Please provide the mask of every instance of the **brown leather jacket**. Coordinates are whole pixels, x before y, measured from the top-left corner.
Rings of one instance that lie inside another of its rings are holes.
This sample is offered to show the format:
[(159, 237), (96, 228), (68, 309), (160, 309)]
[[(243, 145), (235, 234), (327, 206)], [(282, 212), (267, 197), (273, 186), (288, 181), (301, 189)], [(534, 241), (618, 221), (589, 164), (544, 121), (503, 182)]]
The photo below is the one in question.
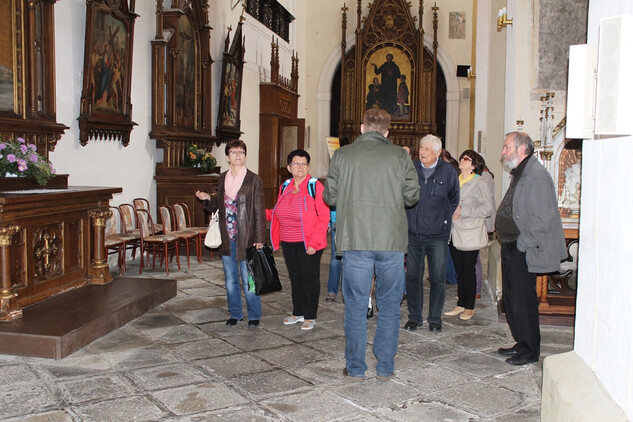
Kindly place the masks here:
[[(266, 243), (266, 225), (263, 184), (261, 178), (248, 169), (244, 181), (237, 194), (237, 225), (238, 229), (236, 259), (240, 261), (245, 260), (246, 248), (256, 243)], [(224, 205), (224, 185), (227, 172), (223, 172), (218, 181), (218, 192), (211, 195), (211, 200), (203, 201), (203, 207), (209, 212), (214, 212), (220, 207), (219, 222), (222, 243), (219, 248), (219, 253), (224, 256), (230, 256), (230, 246), (228, 234), (226, 227), (226, 211)]]

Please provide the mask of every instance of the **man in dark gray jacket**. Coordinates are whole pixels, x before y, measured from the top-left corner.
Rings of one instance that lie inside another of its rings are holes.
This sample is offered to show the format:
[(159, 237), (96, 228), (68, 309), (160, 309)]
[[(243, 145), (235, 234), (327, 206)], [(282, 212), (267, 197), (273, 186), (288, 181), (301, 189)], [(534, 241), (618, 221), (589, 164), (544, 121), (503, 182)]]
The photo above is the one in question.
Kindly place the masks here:
[(516, 344), (509, 348), (500, 348), (497, 353), (507, 357), (506, 362), (516, 366), (537, 362), (540, 355), (540, 335), (538, 301), (536, 290), (536, 274), (560, 271), (560, 262), (567, 257), (567, 252), (554, 184), (549, 173), (534, 155), (534, 144), (529, 136), (522, 132), (510, 132), (505, 138), (502, 153), (503, 164), (510, 172), (513, 178), (498, 209), (495, 224), (501, 242), (502, 278), (502, 297), (507, 321)]
[(377, 306), (379, 310), (373, 348), (377, 360), (376, 371), (378, 381), (388, 381), (394, 371), (394, 359), (398, 346), (400, 307), (404, 285), (404, 254), (407, 249), (407, 222), (404, 208), (418, 202), (420, 188), (415, 170), (407, 152), (403, 148), (394, 145), (387, 139), (390, 117), (383, 109), (370, 109), (365, 113), (360, 135), (353, 144), (338, 149), (332, 157), (323, 195), (324, 200), (337, 209), (336, 245), (343, 258), (343, 281), (342, 288), (345, 305), (346, 367), (343, 372), (355, 380), (362, 380), (367, 368), (365, 354), (367, 339), (367, 303), (374, 273), (376, 277), (375, 283)]

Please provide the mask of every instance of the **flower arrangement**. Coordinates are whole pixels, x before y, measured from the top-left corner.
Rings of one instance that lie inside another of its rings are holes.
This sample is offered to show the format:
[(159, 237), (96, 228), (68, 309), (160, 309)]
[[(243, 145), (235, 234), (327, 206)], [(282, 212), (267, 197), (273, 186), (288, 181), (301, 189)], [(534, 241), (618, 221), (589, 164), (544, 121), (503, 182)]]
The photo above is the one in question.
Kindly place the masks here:
[(187, 153), (185, 157), (184, 164), (185, 167), (194, 167), (201, 168), (205, 170), (210, 170), (216, 167), (217, 161), (210, 151), (205, 148), (200, 148), (195, 144), (190, 144), (187, 149)]
[(40, 185), (44, 186), (55, 175), (55, 171), (48, 159), (37, 153), (35, 144), (27, 144), (24, 138), (18, 136), (17, 141), (8, 142), (0, 139), (0, 177), (26, 177), (35, 178)]

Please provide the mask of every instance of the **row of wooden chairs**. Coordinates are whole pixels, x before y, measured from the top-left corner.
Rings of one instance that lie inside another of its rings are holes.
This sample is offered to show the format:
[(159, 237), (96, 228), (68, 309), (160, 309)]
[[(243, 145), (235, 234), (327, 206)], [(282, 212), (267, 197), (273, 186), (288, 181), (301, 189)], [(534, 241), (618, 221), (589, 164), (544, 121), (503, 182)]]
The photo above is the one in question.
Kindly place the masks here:
[(125, 262), (127, 251), (132, 249), (132, 259), (135, 259), (136, 248), (139, 248), (141, 257), (139, 273), (142, 274), (145, 264), (145, 258), (149, 266), (150, 253), (152, 257), (152, 268), (155, 268), (156, 256), (160, 256), (161, 265), (165, 266), (166, 275), (169, 275), (169, 263), (175, 253), (178, 269), (180, 269), (179, 251), (181, 246), (185, 246), (187, 257), (187, 265), (190, 269), (190, 245), (195, 244), (197, 262), (202, 263), (203, 241), (207, 231), (207, 227), (192, 227), (188, 206), (184, 203), (178, 203), (171, 205), (163, 205), (159, 207), (159, 214), (162, 224), (154, 223), (149, 210), (149, 202), (141, 197), (133, 200), (132, 204), (122, 204), (117, 207), (110, 207), (112, 215), (106, 222), (106, 237), (105, 244), (109, 254), (117, 254), (117, 261), (120, 273), (125, 274)]

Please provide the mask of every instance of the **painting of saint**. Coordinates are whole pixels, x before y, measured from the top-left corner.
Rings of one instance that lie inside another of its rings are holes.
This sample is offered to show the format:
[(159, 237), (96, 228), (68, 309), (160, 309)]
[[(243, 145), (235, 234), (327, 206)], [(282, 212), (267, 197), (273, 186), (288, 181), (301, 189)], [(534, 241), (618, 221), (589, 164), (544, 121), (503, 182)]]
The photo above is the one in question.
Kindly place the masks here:
[(368, 59), (365, 73), (366, 87), (366, 109), (373, 108), (380, 108), (390, 113), (392, 119), (401, 120), (410, 120), (410, 92), (407, 83), (410, 79), (411, 73), (411, 62), (404, 52), (394, 47), (385, 47), (374, 52)]
[(223, 111), (222, 122), (224, 127), (235, 127), (237, 123), (237, 119), (238, 99), (239, 95), (238, 91), (239, 71), (233, 63), (227, 62), (226, 67), (226, 71), (223, 89)]
[(14, 62), (13, 55), (14, 35), (12, 29), (12, 9), (10, 0), (0, 0), (0, 23), (3, 29), (0, 37), (4, 48), (0, 49), (0, 111), (14, 111), (14, 79), (13, 72)]
[(195, 69), (195, 46), (194, 31), (190, 19), (187, 15), (183, 15), (178, 18), (177, 38), (176, 39), (179, 51), (176, 76), (176, 91), (175, 118), (177, 126), (183, 128), (193, 128), (195, 124), (195, 107), (196, 101), (194, 97), (196, 92), (195, 87), (196, 70)]
[(466, 39), (466, 12), (449, 12), (449, 39)]
[(111, 15), (97, 14), (90, 60), (91, 64), (89, 79), (89, 91), (92, 101), (95, 110), (110, 112), (121, 113), (123, 106), (123, 93), (125, 69), (126, 45), (127, 36), (125, 26)]

